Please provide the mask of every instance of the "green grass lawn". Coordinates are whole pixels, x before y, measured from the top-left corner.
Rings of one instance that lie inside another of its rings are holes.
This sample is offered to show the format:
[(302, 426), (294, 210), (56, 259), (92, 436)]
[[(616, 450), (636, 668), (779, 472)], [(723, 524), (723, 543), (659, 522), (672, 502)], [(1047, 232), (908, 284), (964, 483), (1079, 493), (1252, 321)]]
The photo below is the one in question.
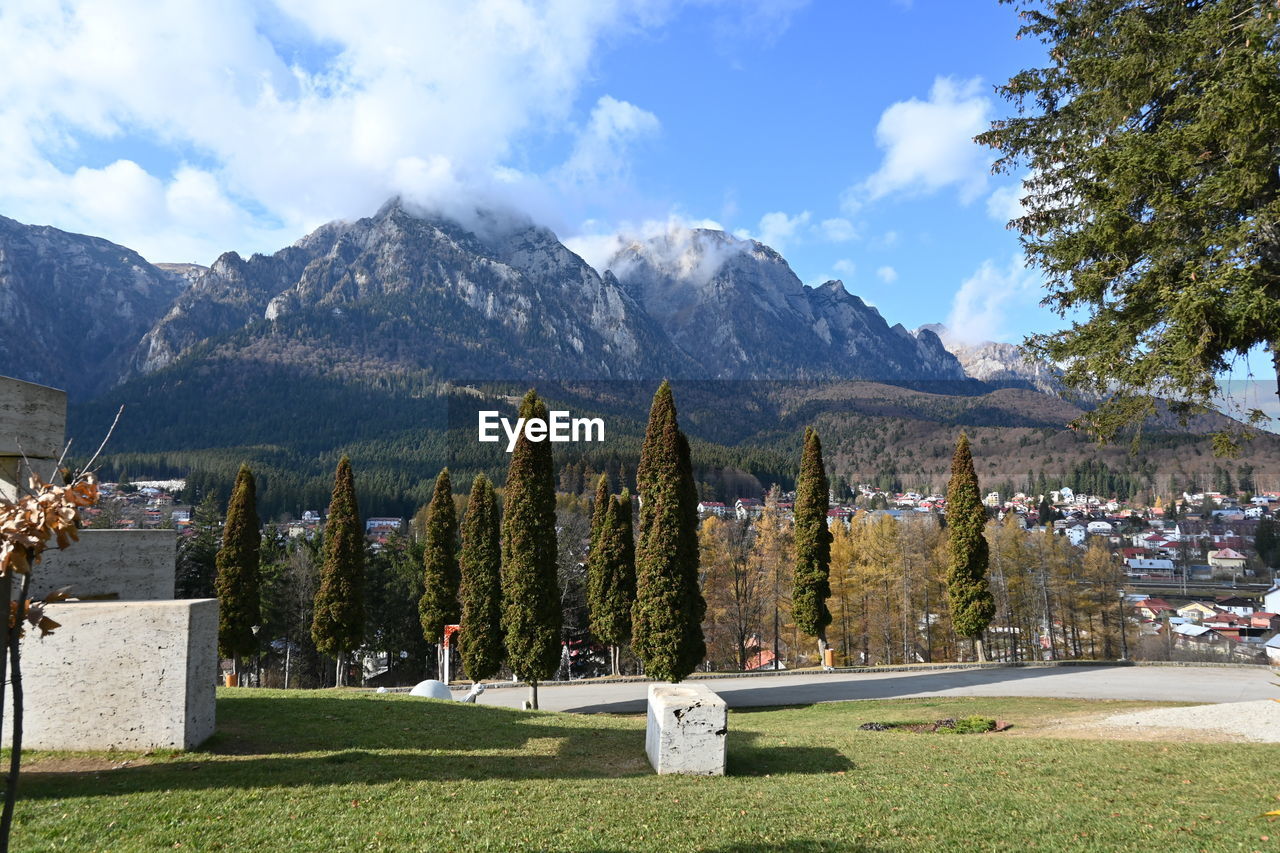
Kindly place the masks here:
[[(579, 851), (926, 850), (1280, 850), (1280, 826), (1258, 816), (1278, 804), (1280, 746), (1056, 739), (1038, 734), (1049, 720), (1082, 713), (1127, 710), (1140, 704), (988, 698), (846, 703), (731, 713), (727, 777), (717, 778), (656, 777), (644, 760), (644, 719), (526, 712), (357, 692), (220, 690), (218, 734), (198, 752), (146, 755), (32, 753), (21, 790), (13, 849), (23, 851), (228, 850), (232, 851), (465, 850), (547, 849)], [(1007, 719), (1016, 727), (1009, 733), (960, 736), (858, 731), (860, 724), (976, 715)]]

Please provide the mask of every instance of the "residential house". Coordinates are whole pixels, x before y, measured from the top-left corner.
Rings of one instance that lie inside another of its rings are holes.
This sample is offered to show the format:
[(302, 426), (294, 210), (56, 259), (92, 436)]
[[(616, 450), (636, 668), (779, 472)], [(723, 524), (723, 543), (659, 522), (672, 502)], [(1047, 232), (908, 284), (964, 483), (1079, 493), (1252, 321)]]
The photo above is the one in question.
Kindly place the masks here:
[(1253, 628), (1262, 630), (1266, 634), (1276, 632), (1280, 632), (1280, 614), (1262, 611), (1258, 611), (1250, 615), (1251, 625)]
[(1244, 555), (1231, 548), (1225, 548), (1209, 552), (1208, 557), (1209, 564), (1216, 569), (1232, 572), (1243, 572), (1247, 561)]
[(1156, 598), (1145, 598), (1135, 603), (1134, 607), (1141, 618), (1148, 620), (1159, 620), (1167, 613), (1170, 617), (1176, 615), (1176, 609), (1165, 600)]
[(1213, 616), (1219, 612), (1218, 608), (1209, 603), (1197, 601), (1193, 601), (1177, 609), (1177, 614), (1182, 617), (1189, 619), (1196, 623), (1200, 623), (1205, 619)]
[(1174, 572), (1174, 564), (1172, 560), (1166, 559), (1152, 559), (1132, 558), (1125, 561), (1128, 568), (1128, 573), (1132, 575), (1157, 575), (1172, 576)]
[(761, 500), (750, 498), (739, 498), (735, 503), (735, 515), (740, 520), (746, 520), (757, 517), (763, 512), (764, 507)]
[(1263, 611), (1275, 613), (1280, 613), (1280, 583), (1276, 583), (1263, 594)]
[(1242, 616), (1249, 616), (1257, 610), (1257, 604), (1249, 599), (1236, 596), (1231, 596), (1217, 599), (1215, 603), (1219, 609)]
[(724, 516), (729, 511), (723, 502), (707, 501), (703, 501), (699, 503), (697, 508), (700, 515), (707, 516), (714, 515), (718, 517)]
[(399, 532), (402, 528), (403, 522), (403, 518), (379, 517), (371, 517), (366, 520), (366, 536), (373, 535), (385, 535), (395, 532)]
[(1274, 666), (1280, 666), (1280, 633), (1268, 640), (1264, 646), (1268, 662)]

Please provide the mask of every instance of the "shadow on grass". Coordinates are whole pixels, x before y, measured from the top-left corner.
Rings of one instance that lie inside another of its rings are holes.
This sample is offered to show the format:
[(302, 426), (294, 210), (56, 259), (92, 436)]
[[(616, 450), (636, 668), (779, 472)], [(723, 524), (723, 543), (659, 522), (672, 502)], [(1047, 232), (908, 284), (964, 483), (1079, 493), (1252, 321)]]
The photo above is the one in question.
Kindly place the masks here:
[[(839, 842), (821, 841), (805, 839), (798, 839), (789, 841), (774, 843), (750, 842), (731, 843), (721, 846), (699, 848), (705, 853), (821, 853), (833, 851), (840, 853), (865, 853), (883, 848), (869, 846), (856, 842), (843, 841)], [(583, 853), (629, 853), (633, 848), (589, 848)]]
[(842, 753), (832, 748), (822, 747), (782, 745), (767, 746), (761, 745), (762, 735), (758, 732), (734, 730), (731, 721), (725, 771), (731, 776), (756, 776), (790, 774), (827, 774), (854, 770), (854, 764)]
[[(384, 696), (277, 692), (220, 697), (218, 734), (200, 749), (172, 760), (96, 772), (30, 772), (23, 774), (23, 799), (45, 799), (170, 790), (316, 786), (426, 781), (614, 778), (652, 774), (644, 752), (644, 729), (617, 722), (602, 724), (599, 718), (530, 713), (493, 707)], [(799, 747), (760, 747), (754, 732), (730, 733), (729, 773), (744, 775), (771, 773), (825, 773), (847, 768), (848, 760), (834, 750)]]

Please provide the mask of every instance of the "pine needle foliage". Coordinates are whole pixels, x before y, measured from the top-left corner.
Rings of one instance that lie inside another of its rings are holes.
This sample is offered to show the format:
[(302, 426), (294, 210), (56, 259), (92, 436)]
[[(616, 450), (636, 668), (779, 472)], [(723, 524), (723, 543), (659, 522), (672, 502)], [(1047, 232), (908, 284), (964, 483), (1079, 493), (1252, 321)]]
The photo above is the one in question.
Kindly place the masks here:
[(460, 560), (461, 631), (459, 635), (459, 649), (467, 676), (475, 682), (490, 678), (497, 674), (503, 659), (500, 516), (494, 489), (488, 478), (481, 474), (474, 478), (462, 527), (462, 541)]
[(967, 435), (961, 432), (955, 448), (947, 493), (946, 516), (950, 557), (947, 586), (952, 623), (959, 636), (979, 641), (994, 615), (994, 601), (986, 576), (989, 557), (989, 546), (984, 534), (986, 519)]
[(654, 396), (637, 473), (637, 485), (641, 501), (640, 521), (636, 547), (636, 599), (632, 615), (633, 649), (642, 662), (648, 675), (677, 683), (691, 673), (705, 657), (705, 643), (701, 627), (706, 607), (698, 582), (699, 554), (697, 535), (697, 495), (692, 473), (688, 441), (678, 427), (677, 414), (670, 385), (664, 381)]
[[(1044, 272), (1048, 292), (1044, 303), (1073, 321), (1068, 329), (1029, 338), (1030, 351), (1065, 368), (1065, 381), (1106, 398), (1081, 421), (1105, 440), (1157, 413), (1156, 398), (1177, 401), (1183, 413), (1203, 411), (1222, 396), (1217, 377), (1259, 345), (1267, 349), (1274, 366), (1280, 366), (1280, 125), (1280, 7), (1268, 0), (1017, 0), (1022, 24), (1017, 37), (1034, 37), (1047, 46), (1045, 66), (1020, 71), (998, 90), (1017, 110), (976, 138), (1001, 153), (995, 170), (1023, 176), (1022, 215), (1013, 220), (1028, 258)], [(1215, 452), (1234, 453), (1238, 436), (1224, 431), (1215, 437)]]
[(826, 630), (833, 618), (827, 606), (831, 591), (829, 578), (831, 535), (828, 525), (829, 485), (822, 457), (821, 443), (816, 429), (806, 428), (800, 470), (797, 480), (794, 513), (795, 560), (792, 596), (792, 617), (800, 632), (819, 639), (820, 649), (826, 646)]
[(445, 624), (457, 624), (460, 617), (459, 591), (460, 577), (458, 550), (458, 527), (449, 471), (446, 467), (439, 474), (435, 482), (432, 499), (427, 506), (424, 557), (424, 592), (419, 602), (419, 612), (424, 638), (430, 643), (437, 643), (442, 638)]
[(343, 456), (336, 469), (333, 490), (324, 529), (323, 558), (319, 587), (315, 599), (311, 632), (316, 648), (325, 655), (339, 657), (359, 647), (363, 639), (364, 623), (364, 544), (351, 464), (348, 457)]
[(215, 588), (219, 604), (219, 620), (218, 641), (220, 655), (237, 660), (254, 652), (256, 639), (251, 628), (260, 624), (260, 561), (261, 539), (260, 521), (256, 509), (256, 483), (248, 465), (242, 465), (238, 472), (229, 503), (223, 533), (222, 545), (216, 556)]
[[(502, 557), (503, 627), (508, 663), (516, 674), (533, 685), (554, 675), (560, 664), (562, 616), (557, 568), (557, 550), (554, 473), (550, 441), (531, 442), (522, 431), (512, 452), (504, 496), (505, 510), (502, 522)], [(547, 407), (533, 389), (522, 400), (518, 417), (548, 419)]]

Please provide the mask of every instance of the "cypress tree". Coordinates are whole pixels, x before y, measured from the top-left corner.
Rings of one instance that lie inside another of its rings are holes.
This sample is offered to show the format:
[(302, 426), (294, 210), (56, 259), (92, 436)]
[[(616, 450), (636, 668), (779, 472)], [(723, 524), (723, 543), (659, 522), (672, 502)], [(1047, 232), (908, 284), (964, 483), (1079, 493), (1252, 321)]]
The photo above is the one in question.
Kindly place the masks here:
[(488, 478), (481, 474), (474, 479), (465, 517), (462, 526), (462, 545), (460, 557), (461, 588), (460, 593), (462, 609), (459, 648), (466, 674), (475, 682), (495, 676), (503, 659), (500, 521), (494, 488)]
[[(562, 616), (557, 568), (557, 551), (554, 473), (550, 441), (532, 442), (522, 430), (513, 450), (508, 472), (502, 528), (502, 559), (503, 625), (508, 663), (516, 674), (531, 685), (531, 707), (538, 708), (537, 684), (557, 672), (560, 661)], [(521, 402), (519, 418), (547, 420), (547, 407), (531, 389)]]
[(986, 578), (989, 550), (984, 534), (986, 515), (981, 499), (967, 436), (962, 432), (956, 444), (947, 494), (946, 519), (949, 536), (950, 562), (947, 583), (952, 622), (957, 634), (973, 640), (980, 660), (986, 660), (982, 637), (994, 614), (994, 600)]
[(800, 470), (797, 480), (794, 519), (795, 560), (792, 597), (792, 616), (798, 629), (805, 634), (817, 638), (820, 664), (827, 646), (826, 627), (831, 624), (832, 616), (826, 603), (831, 594), (829, 575), (831, 533), (827, 524), (827, 513), (829, 506), (829, 483), (825, 471), (818, 432), (806, 427)]
[(445, 625), (458, 623), (460, 615), (459, 595), (460, 577), (457, 540), (458, 529), (449, 471), (445, 467), (436, 479), (432, 498), (427, 508), (424, 559), (424, 593), (419, 602), (419, 612), (424, 638), (430, 643), (440, 643)]
[(594, 503), (592, 507), (590, 542), (590, 550), (594, 550), (597, 544), (597, 540), (605, 525), (604, 519), (610, 502), (609, 483), (607, 474), (602, 473), (597, 481)]
[(217, 551), (215, 587), (219, 604), (219, 624), (218, 639), (220, 655), (231, 658), (238, 675), (240, 659), (254, 651), (256, 639), (251, 628), (260, 623), (260, 560), (261, 538), (260, 523), (256, 509), (256, 490), (254, 478), (248, 466), (243, 464), (239, 469), (229, 503), (223, 533), (222, 547)]
[(336, 470), (333, 491), (324, 530), (324, 551), (319, 589), (316, 594), (311, 632), (316, 648), (322, 653), (336, 658), (336, 685), (345, 685), (345, 660), (347, 654), (362, 643), (364, 624), (364, 545), (350, 459), (343, 455)]
[(626, 490), (616, 498), (606, 498), (600, 534), (588, 558), (588, 602), (591, 632), (600, 641), (610, 646), (610, 660), (612, 675), (619, 675), (619, 647), (629, 641), (631, 634), (631, 612), (635, 599), (635, 558), (630, 493)]
[(664, 381), (654, 396), (636, 476), (641, 502), (639, 533), (636, 545), (636, 599), (632, 613), (633, 647), (649, 675), (676, 683), (692, 672), (706, 654), (701, 625), (706, 606), (698, 583), (697, 500), (688, 443), (678, 426), (676, 409), (669, 384)]

